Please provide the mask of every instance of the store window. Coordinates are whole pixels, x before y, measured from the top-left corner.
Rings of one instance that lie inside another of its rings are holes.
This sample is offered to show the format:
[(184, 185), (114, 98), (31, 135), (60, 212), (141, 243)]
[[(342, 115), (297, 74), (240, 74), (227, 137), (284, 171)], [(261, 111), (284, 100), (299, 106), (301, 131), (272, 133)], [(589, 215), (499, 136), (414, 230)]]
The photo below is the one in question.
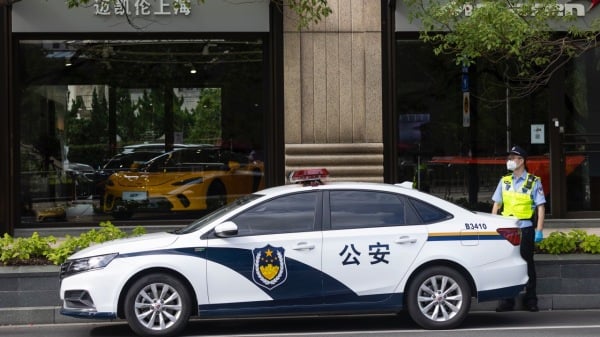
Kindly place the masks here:
[(565, 155), (566, 195), (567, 210), (572, 212), (585, 211), (600, 211), (600, 98), (596, 93), (597, 84), (600, 80), (600, 70), (598, 66), (600, 59), (600, 49), (596, 48), (587, 52), (571, 62), (565, 68), (565, 117), (562, 150)]
[(264, 53), (265, 47), (261, 35), (248, 38), (179, 40), (19, 40), (18, 45), (18, 81), (20, 87), (17, 106), (20, 129), (20, 190), (22, 209), (21, 225), (41, 222), (86, 223), (97, 225), (99, 221), (142, 218), (146, 219), (195, 218), (214, 208), (264, 187)]
[[(510, 94), (497, 80), (502, 77), (493, 66), (481, 61), (469, 70), (469, 96), (463, 89), (463, 69), (449, 57), (434, 54), (431, 46), (414, 39), (403, 39), (399, 37), (396, 41), (396, 67), (398, 131), (397, 157), (398, 163), (397, 181), (412, 181), (415, 187), (472, 209), (489, 212), (492, 206), (491, 199), (500, 177), (507, 173), (505, 162), (508, 145), (519, 144), (529, 151), (528, 170), (541, 177), (547, 200), (551, 199), (548, 123), (550, 94), (547, 88), (543, 88), (525, 97), (506, 99)], [(596, 184), (600, 188), (593, 164), (596, 162), (600, 132), (597, 127), (596, 96), (591, 89), (599, 77), (595, 65), (598, 60), (597, 52), (590, 52), (566, 66), (564, 86), (566, 109), (563, 143), (560, 148), (565, 153), (567, 190), (557, 192), (567, 194), (567, 211), (586, 210), (600, 210), (600, 200), (595, 204), (590, 194)], [(578, 138), (578, 143), (566, 137)]]

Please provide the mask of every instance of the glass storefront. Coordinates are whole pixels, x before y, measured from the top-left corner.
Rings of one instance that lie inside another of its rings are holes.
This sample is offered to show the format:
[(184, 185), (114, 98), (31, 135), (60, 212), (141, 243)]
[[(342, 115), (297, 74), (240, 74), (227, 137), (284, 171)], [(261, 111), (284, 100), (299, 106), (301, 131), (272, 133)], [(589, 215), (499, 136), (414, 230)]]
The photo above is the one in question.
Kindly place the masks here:
[(566, 196), (567, 206), (570, 211), (600, 211), (600, 98), (596, 93), (597, 84), (600, 80), (600, 70), (598, 66), (600, 59), (600, 49), (596, 48), (587, 52), (568, 64), (565, 70), (565, 92), (564, 96), (565, 108), (563, 143), (563, 148), (566, 158), (566, 181), (567, 187)]
[(22, 208), (21, 225), (48, 222), (97, 224), (104, 220), (145, 218), (149, 219), (194, 218), (213, 208), (264, 186), (265, 53), (264, 36), (253, 36), (244, 38), (173, 40), (164, 39), (132, 40), (18, 40), (18, 58), (17, 80), (20, 85), (16, 105), (19, 122), (20, 190)]
[[(492, 207), (491, 197), (500, 177), (507, 172), (505, 167), (506, 153), (509, 145), (518, 144), (529, 152), (528, 170), (541, 177), (548, 202), (552, 196), (550, 188), (549, 127), (549, 112), (555, 113), (557, 107), (551, 106), (549, 89), (543, 88), (526, 97), (506, 99), (511, 94), (498, 83), (499, 75), (492, 65), (481, 63), (468, 70), (468, 95), (464, 89), (465, 71), (450, 59), (433, 53), (431, 47), (417, 40), (398, 37), (396, 41), (396, 67), (398, 131), (397, 157), (398, 163), (397, 181), (413, 181), (416, 187), (472, 209), (490, 212)], [(599, 51), (592, 51), (567, 65), (562, 91), (565, 95), (565, 115), (561, 117), (561, 150), (565, 164), (566, 192), (567, 211), (600, 211), (600, 200), (594, 200), (594, 191), (600, 190), (600, 171), (598, 167), (600, 156), (600, 113), (593, 89), (599, 78), (597, 63), (600, 59)]]

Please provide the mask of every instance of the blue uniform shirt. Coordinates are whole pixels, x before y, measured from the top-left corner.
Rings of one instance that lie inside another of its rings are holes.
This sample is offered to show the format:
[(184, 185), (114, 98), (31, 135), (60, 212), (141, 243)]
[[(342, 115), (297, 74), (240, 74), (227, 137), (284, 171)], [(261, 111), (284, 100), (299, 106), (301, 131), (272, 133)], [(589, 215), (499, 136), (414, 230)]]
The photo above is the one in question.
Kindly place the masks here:
[[(533, 200), (532, 207), (535, 208), (538, 206), (546, 203), (546, 201), (542, 185), (540, 179), (536, 179), (534, 182), (532, 191), (531, 196)], [(504, 185), (501, 178), (491, 199), (496, 203), (503, 204), (502, 191)], [(521, 176), (517, 177), (513, 174), (513, 184), (515, 189), (520, 189), (523, 184), (525, 183), (527, 175), (527, 171), (524, 171)], [(519, 224), (520, 228), (531, 227), (533, 223), (529, 220), (519, 220)]]

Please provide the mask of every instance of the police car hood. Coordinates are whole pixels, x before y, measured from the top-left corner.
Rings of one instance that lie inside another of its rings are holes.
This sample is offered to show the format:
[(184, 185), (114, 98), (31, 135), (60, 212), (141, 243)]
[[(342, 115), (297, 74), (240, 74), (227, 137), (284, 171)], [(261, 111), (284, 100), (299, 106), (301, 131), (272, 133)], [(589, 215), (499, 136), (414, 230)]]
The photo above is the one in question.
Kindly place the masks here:
[(69, 259), (75, 259), (113, 253), (119, 253), (121, 254), (141, 251), (151, 249), (163, 248), (171, 245), (178, 239), (177, 235), (165, 232), (153, 233), (130, 238), (118, 239), (90, 246), (70, 256)]

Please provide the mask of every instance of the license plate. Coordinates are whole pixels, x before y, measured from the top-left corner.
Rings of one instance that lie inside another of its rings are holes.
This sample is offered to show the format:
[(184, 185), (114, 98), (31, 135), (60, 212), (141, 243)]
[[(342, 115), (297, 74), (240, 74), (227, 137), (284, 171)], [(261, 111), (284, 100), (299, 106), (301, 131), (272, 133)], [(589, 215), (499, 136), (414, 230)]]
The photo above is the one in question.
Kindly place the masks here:
[(123, 192), (122, 197), (123, 200), (132, 201), (136, 201), (147, 200), (147, 192)]

